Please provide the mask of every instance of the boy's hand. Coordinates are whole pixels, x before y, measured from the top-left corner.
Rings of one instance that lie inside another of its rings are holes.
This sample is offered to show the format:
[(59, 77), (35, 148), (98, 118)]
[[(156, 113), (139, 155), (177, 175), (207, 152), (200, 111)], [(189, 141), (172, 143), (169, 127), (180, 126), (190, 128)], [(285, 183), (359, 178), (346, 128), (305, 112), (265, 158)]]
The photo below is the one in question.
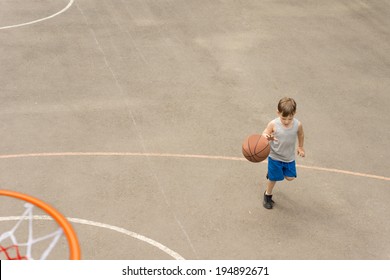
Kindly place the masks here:
[(278, 141), (278, 139), (272, 134), (263, 134), (266, 138), (268, 141)]
[(298, 155), (302, 157), (305, 157), (305, 152), (303, 147), (298, 147), (297, 152)]

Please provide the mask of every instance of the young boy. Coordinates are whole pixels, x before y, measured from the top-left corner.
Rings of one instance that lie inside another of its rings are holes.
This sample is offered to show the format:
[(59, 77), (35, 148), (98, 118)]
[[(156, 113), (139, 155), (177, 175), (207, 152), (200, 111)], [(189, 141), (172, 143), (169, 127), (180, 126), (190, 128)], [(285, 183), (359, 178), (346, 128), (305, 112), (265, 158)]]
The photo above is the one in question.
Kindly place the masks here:
[(304, 134), (301, 122), (294, 118), (296, 111), (296, 103), (293, 98), (283, 97), (278, 104), (277, 118), (268, 123), (268, 124), (262, 135), (266, 137), (270, 144), (270, 153), (268, 159), (268, 163), (267, 184), (264, 196), (263, 206), (267, 209), (272, 209), (274, 202), (272, 199), (272, 191), (277, 181), (281, 181), (285, 179), (290, 181), (297, 177), (295, 159), (296, 140), (298, 137), (298, 143), (297, 154), (302, 157), (306, 155), (303, 147), (304, 143)]

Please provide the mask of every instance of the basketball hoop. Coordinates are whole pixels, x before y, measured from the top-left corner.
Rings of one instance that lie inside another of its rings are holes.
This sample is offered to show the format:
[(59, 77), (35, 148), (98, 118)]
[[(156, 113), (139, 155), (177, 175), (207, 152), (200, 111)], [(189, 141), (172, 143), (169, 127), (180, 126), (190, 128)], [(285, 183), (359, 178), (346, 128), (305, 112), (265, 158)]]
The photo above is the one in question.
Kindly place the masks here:
[[(0, 190), (0, 196), (6, 196), (21, 200), (26, 202), (25, 207), (26, 209), (23, 214), (19, 219), (17, 223), (11, 230), (4, 233), (0, 233), (0, 253), (2, 253), (10, 260), (18, 260), (29, 259), (33, 245), (43, 240), (52, 240), (48, 247), (42, 255), (40, 259), (46, 259), (46, 258), (54, 247), (57, 242), (64, 232), (66, 237), (69, 249), (69, 259), (74, 260), (79, 260), (81, 256), (79, 244), (75, 231), (71, 225), (63, 215), (51, 206), (44, 202), (36, 198), (29, 195), (7, 190)], [(32, 215), (34, 206), (39, 208), (44, 211), (59, 225), (59, 229), (49, 234), (39, 238), (34, 239), (32, 236), (32, 221), (35, 217)], [(24, 220), (29, 221), (29, 237), (27, 243), (19, 244), (13, 233)], [(27, 247), (27, 256), (22, 256), (19, 250), (21, 246)], [(11, 240), (12, 245), (2, 247), (1, 242), (6, 239)], [(12, 255), (11, 252), (15, 252)]]

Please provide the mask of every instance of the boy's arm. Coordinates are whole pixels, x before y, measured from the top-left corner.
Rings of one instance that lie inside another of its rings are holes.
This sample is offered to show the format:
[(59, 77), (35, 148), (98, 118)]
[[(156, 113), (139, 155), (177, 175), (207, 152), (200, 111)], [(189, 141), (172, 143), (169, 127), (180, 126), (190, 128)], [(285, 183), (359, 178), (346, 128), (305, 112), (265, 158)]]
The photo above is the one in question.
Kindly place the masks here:
[(298, 147), (297, 151), (298, 155), (302, 156), (303, 157), (305, 156), (304, 145), (304, 133), (302, 124), (299, 121), (298, 128)]
[(275, 141), (273, 140), (277, 141), (277, 140), (274, 136), (273, 134), (274, 130), (274, 122), (272, 121), (270, 122), (269, 122), (267, 126), (263, 132), (262, 135), (267, 138), (268, 141)]

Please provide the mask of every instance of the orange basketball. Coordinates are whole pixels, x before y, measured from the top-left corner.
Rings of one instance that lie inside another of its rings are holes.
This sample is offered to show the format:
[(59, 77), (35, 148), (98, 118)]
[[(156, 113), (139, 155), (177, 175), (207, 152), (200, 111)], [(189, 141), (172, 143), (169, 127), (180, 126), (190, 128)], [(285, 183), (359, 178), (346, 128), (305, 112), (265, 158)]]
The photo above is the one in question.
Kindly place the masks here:
[(244, 141), (242, 145), (242, 152), (246, 159), (250, 161), (255, 163), (260, 162), (266, 159), (268, 156), (270, 152), (270, 146), (268, 140), (263, 136), (258, 134), (255, 134), (248, 136)]

